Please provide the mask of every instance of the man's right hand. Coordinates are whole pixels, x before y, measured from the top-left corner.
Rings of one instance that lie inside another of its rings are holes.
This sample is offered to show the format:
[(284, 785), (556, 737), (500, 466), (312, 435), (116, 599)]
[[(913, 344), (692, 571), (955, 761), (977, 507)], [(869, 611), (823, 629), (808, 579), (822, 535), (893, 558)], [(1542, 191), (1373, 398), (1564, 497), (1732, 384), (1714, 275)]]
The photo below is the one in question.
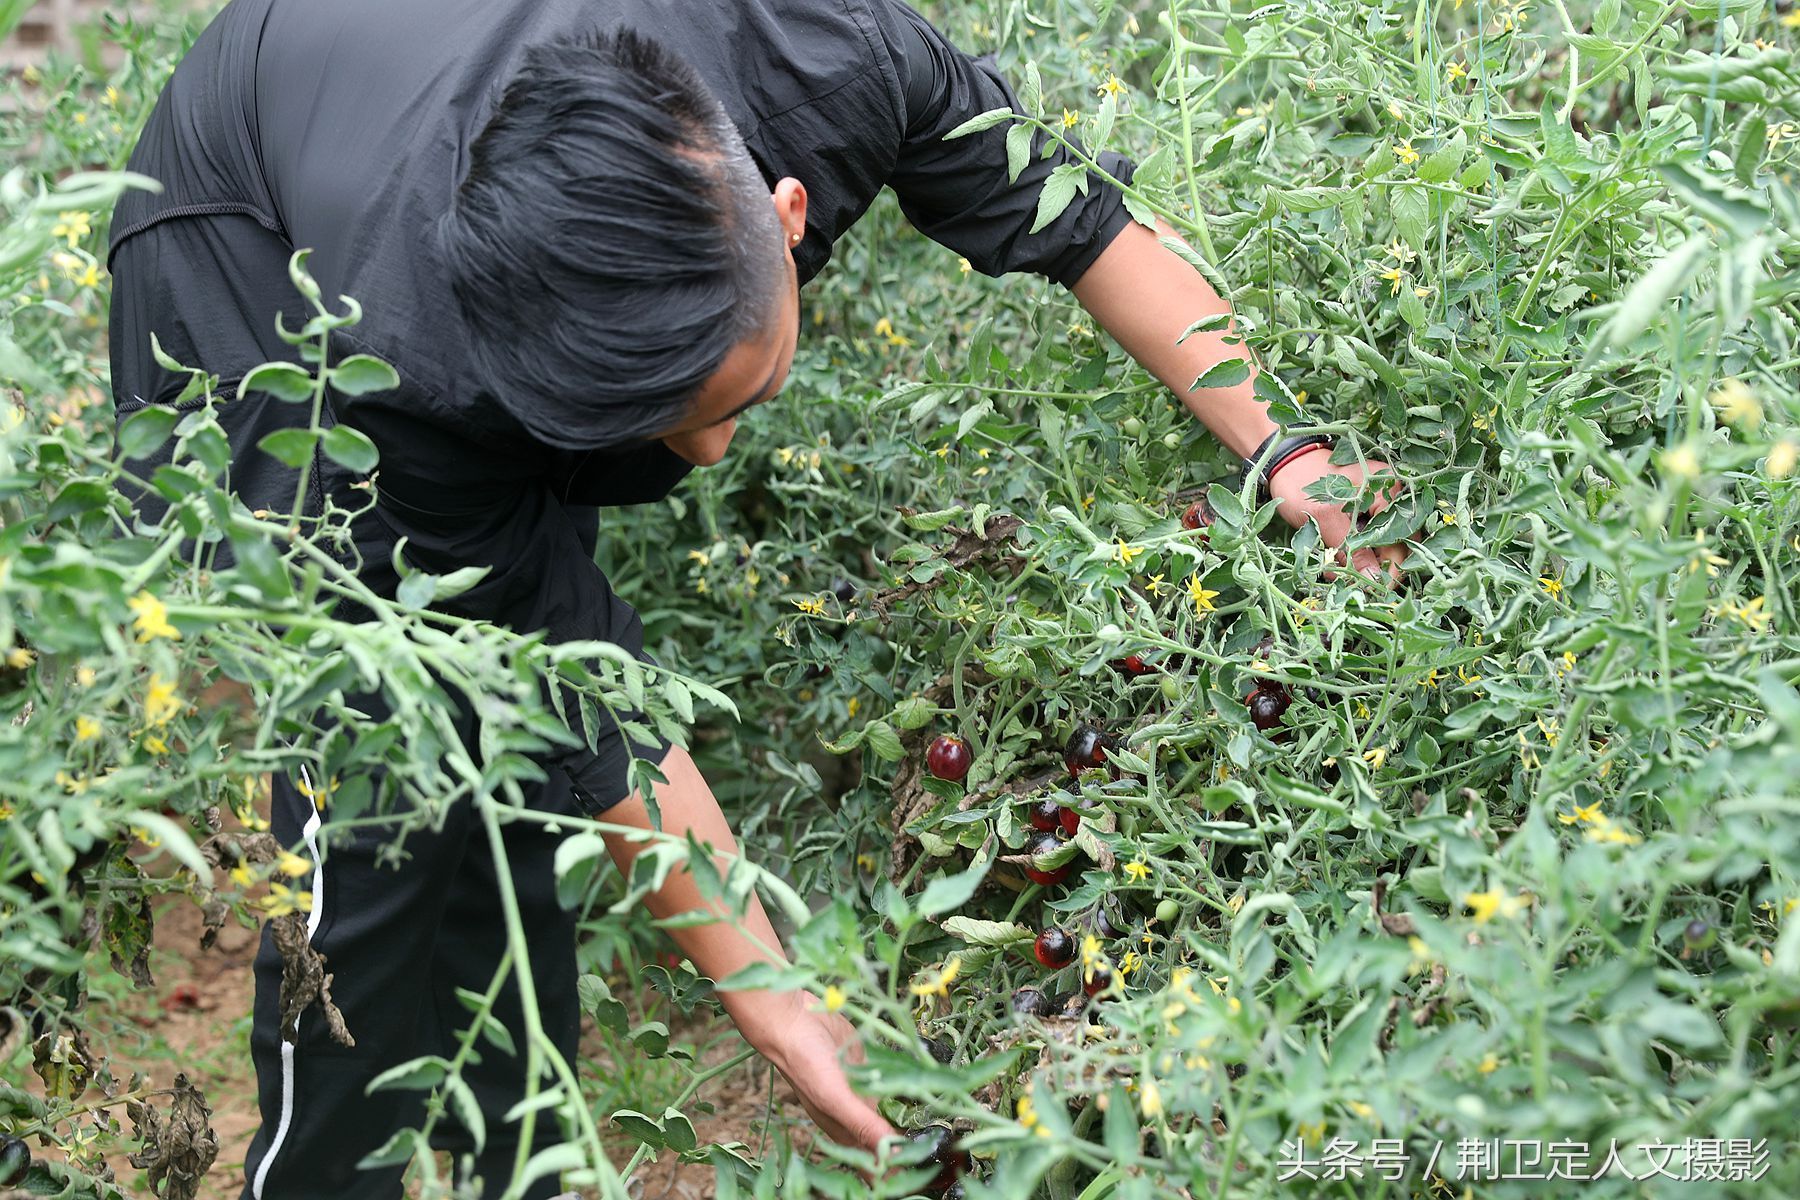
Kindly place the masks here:
[(802, 1010), (785, 1027), (772, 1045), (760, 1048), (794, 1088), (809, 1115), (832, 1141), (874, 1152), (883, 1138), (898, 1134), (871, 1104), (851, 1089), (842, 1064), (862, 1062), (861, 1044), (851, 1024), (840, 1016), (825, 1011), (815, 998), (806, 996)]

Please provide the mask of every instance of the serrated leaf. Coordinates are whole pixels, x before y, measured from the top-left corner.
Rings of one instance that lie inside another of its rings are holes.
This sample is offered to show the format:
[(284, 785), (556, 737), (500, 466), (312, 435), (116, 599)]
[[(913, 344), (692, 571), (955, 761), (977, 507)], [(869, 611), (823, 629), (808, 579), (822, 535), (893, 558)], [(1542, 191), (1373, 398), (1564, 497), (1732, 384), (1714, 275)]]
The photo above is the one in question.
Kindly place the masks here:
[(446, 1096), (448, 1107), (469, 1134), (476, 1154), (480, 1154), (485, 1145), (487, 1135), (484, 1115), (480, 1105), (468, 1084), (459, 1075), (446, 1078)]
[(890, 715), (893, 725), (902, 730), (912, 731), (921, 728), (930, 723), (943, 711), (939, 706), (921, 697), (916, 696), (907, 698), (895, 706)]
[(1071, 202), (1085, 179), (1085, 167), (1078, 163), (1065, 163), (1052, 170), (1046, 180), (1040, 193), (1034, 222), (1029, 231), (1035, 234), (1059, 218)]
[(878, 757), (886, 761), (898, 761), (904, 757), (904, 750), (899, 738), (891, 726), (884, 721), (873, 721), (866, 727), (865, 738), (868, 746)]
[(984, 869), (974, 869), (951, 876), (935, 879), (921, 893), (916, 905), (918, 913), (928, 918), (940, 916), (959, 907), (968, 901), (982, 881), (986, 873)]
[(1014, 125), (1008, 130), (1006, 137), (1006, 147), (1008, 163), (1008, 183), (1015, 183), (1023, 169), (1028, 165), (1033, 141), (1034, 127), (1021, 122)]
[(1243, 359), (1234, 357), (1217, 362), (1200, 375), (1194, 382), (1190, 390), (1236, 387), (1250, 378), (1250, 368), (1248, 362)]
[(121, 424), (118, 436), (118, 446), (121, 458), (128, 460), (141, 458), (164, 445), (168, 441), (181, 415), (171, 408), (152, 406), (132, 415)]
[(436, 1088), (446, 1079), (449, 1064), (439, 1056), (425, 1056), (393, 1067), (377, 1075), (365, 1088), (366, 1094), (387, 1090), (430, 1090)]

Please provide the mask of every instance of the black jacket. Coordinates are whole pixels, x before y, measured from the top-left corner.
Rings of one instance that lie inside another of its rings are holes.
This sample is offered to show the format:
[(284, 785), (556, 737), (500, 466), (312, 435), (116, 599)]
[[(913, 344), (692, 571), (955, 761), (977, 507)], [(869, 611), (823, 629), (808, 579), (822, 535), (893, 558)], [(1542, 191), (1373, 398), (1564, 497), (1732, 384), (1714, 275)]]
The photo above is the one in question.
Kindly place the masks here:
[[(297, 328), (307, 312), (286, 276), (287, 255), (304, 247), (326, 297), (354, 296), (366, 314), (333, 353), (371, 352), (394, 364), (403, 382), (396, 392), (333, 402), (328, 419), (359, 427), (379, 445), (378, 509), (356, 527), (363, 577), (380, 592), (395, 586), (388, 551), (403, 536), (408, 560), (437, 573), (476, 563), (494, 568), (484, 582), (444, 607), (561, 640), (605, 639), (642, 653), (641, 627), (593, 563), (597, 507), (661, 499), (690, 469), (659, 443), (582, 454), (541, 445), (476, 385), (433, 239), (477, 137), (524, 46), (576, 32), (627, 25), (655, 37), (695, 66), (738, 126), (768, 181), (795, 176), (809, 191), (807, 235), (794, 252), (802, 284), (826, 265), (833, 243), (888, 185), (915, 226), (990, 275), (1026, 270), (1072, 284), (1128, 220), (1117, 191), (1097, 181), (1045, 230), (1030, 234), (1040, 183), (1067, 153), (1032, 159), (1015, 185), (1008, 182), (1003, 126), (946, 143), (942, 136), (974, 114), (1018, 103), (990, 60), (961, 53), (921, 16), (895, 0), (232, 0), (181, 62), (150, 118), (128, 166), (165, 184), (163, 193), (127, 192), (114, 213), (109, 264), (114, 273), (113, 382), (119, 413), (172, 400), (185, 381), (155, 365), (148, 336), (222, 377), (227, 389), (256, 363), (295, 355), (272, 335), (277, 309)], [(254, 446), (271, 428), (305, 419), (290, 406), (252, 400), (233, 415), (233, 485), (252, 505), (288, 506), (293, 477)], [(353, 505), (353, 477), (320, 459), (314, 508), (332, 494)], [(617, 791), (616, 754), (611, 765), (564, 764), (593, 790)], [(1106, 154), (1108, 171), (1129, 179), (1130, 163)], [(570, 380), (571, 388), (604, 387), (604, 380)]]

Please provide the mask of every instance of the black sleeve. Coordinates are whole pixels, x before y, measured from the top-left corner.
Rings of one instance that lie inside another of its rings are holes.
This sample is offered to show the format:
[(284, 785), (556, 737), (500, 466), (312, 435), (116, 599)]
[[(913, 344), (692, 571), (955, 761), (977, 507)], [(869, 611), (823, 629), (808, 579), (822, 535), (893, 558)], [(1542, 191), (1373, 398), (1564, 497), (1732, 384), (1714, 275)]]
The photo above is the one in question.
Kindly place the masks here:
[[(358, 538), (364, 561), (363, 577), (379, 592), (390, 595), (399, 582), (388, 551), (404, 536), (403, 557), (409, 566), (439, 575), (472, 565), (492, 568), (475, 587), (433, 606), (452, 614), (491, 621), (525, 635), (544, 630), (550, 643), (594, 640), (612, 642), (646, 663), (641, 620), (629, 604), (616, 595), (593, 557), (595, 510), (565, 501), (541, 463), (515, 460), (378, 405), (346, 405), (343, 417), (373, 439), (383, 455), (378, 471), (373, 536)], [(669, 745), (632, 742), (603, 718), (596, 751), (561, 752), (550, 760), (570, 777), (578, 804), (593, 815), (629, 795), (628, 771), (633, 757), (661, 763)], [(624, 720), (638, 720), (640, 713), (624, 713)]]
[[(997, 108), (1020, 108), (1017, 96), (998, 71), (991, 55), (974, 58), (957, 49), (928, 21), (899, 0), (875, 0), (888, 9), (878, 26), (893, 32), (888, 45), (907, 103), (905, 137), (890, 182), (907, 216), (922, 233), (965, 256), (975, 268), (990, 276), (1023, 270), (1071, 286), (1130, 220), (1119, 191), (1090, 173), (1087, 194), (1078, 193), (1059, 217), (1037, 233), (1031, 233), (1043, 182), (1058, 165), (1075, 160), (1061, 145), (1047, 160), (1038, 156), (1049, 137), (1039, 132), (1030, 159), (1015, 183), (1008, 180), (1005, 124), (948, 142), (942, 137), (974, 115)], [(1101, 151), (1097, 162), (1114, 177), (1129, 183), (1134, 165), (1120, 154)]]

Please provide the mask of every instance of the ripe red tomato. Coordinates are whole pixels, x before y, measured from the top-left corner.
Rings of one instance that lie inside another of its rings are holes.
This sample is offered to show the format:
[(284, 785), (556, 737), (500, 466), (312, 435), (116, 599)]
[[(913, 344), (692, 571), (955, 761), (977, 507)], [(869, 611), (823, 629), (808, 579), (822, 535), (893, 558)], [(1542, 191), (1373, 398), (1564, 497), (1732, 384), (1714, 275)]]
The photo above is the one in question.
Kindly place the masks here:
[(1073, 961), (1076, 951), (1076, 943), (1073, 935), (1058, 927), (1050, 927), (1040, 932), (1034, 943), (1034, 955), (1042, 965), (1051, 969), (1060, 969)]
[[(1214, 515), (1203, 498), (1193, 502), (1184, 512), (1181, 519), (1182, 526), (1189, 530), (1206, 530), (1216, 521)], [(1205, 541), (1209, 535), (1203, 534), (1200, 540)]]
[(1030, 804), (1028, 811), (1028, 820), (1032, 829), (1039, 831), (1054, 831), (1059, 825), (1064, 809), (1053, 800), (1046, 798)]
[(959, 782), (967, 776), (973, 761), (972, 753), (967, 743), (962, 738), (952, 735), (940, 735), (931, 742), (926, 751), (926, 769), (935, 777), (952, 782)]
[(1134, 653), (1110, 663), (1115, 669), (1128, 676), (1134, 678), (1156, 672), (1158, 668), (1146, 661), (1141, 654)]

